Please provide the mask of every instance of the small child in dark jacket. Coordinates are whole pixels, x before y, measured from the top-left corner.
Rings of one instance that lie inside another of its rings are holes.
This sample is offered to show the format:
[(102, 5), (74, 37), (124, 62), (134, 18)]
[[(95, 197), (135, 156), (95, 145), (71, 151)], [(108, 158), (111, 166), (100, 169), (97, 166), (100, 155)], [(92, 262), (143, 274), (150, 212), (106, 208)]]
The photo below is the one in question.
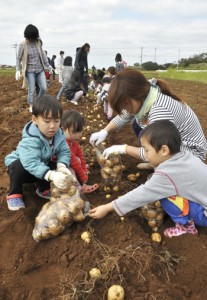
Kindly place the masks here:
[(80, 146), (79, 141), (82, 135), (84, 123), (84, 119), (77, 110), (65, 110), (61, 122), (61, 123), (66, 139), (66, 141), (70, 149), (71, 154), (70, 165), (70, 169), (72, 173), (75, 173), (75, 175), (82, 186), (79, 190), (83, 193), (90, 193), (94, 191), (99, 187), (98, 184), (86, 185), (86, 183), (88, 180), (88, 174), (90, 173), (89, 166), (86, 162), (82, 150)]
[(84, 91), (81, 89), (80, 84), (80, 75), (78, 71), (76, 70), (75, 69), (72, 73), (72, 74), (68, 83), (68, 85), (66, 89), (65, 90), (65, 96), (67, 100), (76, 105), (78, 105), (78, 100), (84, 95), (85, 95)]

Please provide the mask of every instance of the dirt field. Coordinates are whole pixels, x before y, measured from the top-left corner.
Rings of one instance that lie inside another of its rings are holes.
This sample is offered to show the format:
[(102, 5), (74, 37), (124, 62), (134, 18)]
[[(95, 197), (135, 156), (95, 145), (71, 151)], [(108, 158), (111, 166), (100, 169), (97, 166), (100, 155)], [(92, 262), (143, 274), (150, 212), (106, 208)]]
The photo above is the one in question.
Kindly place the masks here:
[[(198, 228), (199, 232), (198, 236), (185, 235), (177, 238), (168, 239), (163, 236), (163, 230), (173, 224), (167, 216), (159, 230), (163, 240), (161, 244), (155, 244), (150, 240), (151, 231), (146, 222), (139, 216), (139, 211), (128, 214), (123, 222), (115, 213), (108, 215), (104, 220), (96, 221), (86, 218), (83, 223), (75, 223), (61, 235), (53, 239), (37, 243), (31, 238), (35, 219), (43, 204), (47, 202), (35, 195), (35, 185), (25, 185), (23, 197), (27, 208), (17, 212), (12, 212), (8, 210), (5, 200), (8, 191), (9, 181), (4, 163), (4, 157), (14, 149), (21, 137), (22, 128), (31, 118), (26, 101), (26, 92), (21, 89), (21, 82), (17, 82), (11, 77), (1, 78), (0, 85), (0, 102), (1, 108), (0, 131), (0, 150), (1, 154), (0, 167), (0, 291), (0, 300), (13, 300), (28, 299), (32, 300), (77, 299), (87, 299), (91, 300), (106, 299), (107, 289), (113, 284), (120, 284), (124, 287), (126, 300), (182, 300), (186, 299), (197, 300), (207, 299), (207, 249), (206, 228)], [(192, 107), (199, 117), (206, 136), (207, 136), (207, 120), (206, 116), (207, 98), (207, 86), (203, 84), (177, 81), (169, 81), (172, 88), (180, 97)], [(88, 140), (91, 133), (99, 129), (100, 119), (107, 123), (101, 108), (98, 112), (93, 111), (94, 99), (88, 96), (77, 108), (86, 118), (86, 125), (91, 127), (83, 133), (87, 140), (82, 143), (88, 162), (95, 157)], [(147, 173), (143, 173), (141, 178), (135, 183), (130, 183), (127, 179), (128, 174), (137, 172), (136, 166), (138, 162), (134, 159), (122, 156), (123, 162), (127, 168), (123, 175), (121, 192), (111, 193), (111, 200), (135, 187), (146, 180)], [(123, 130), (107, 140), (107, 145), (124, 143), (137, 145), (129, 125)], [(86, 195), (92, 206), (108, 202), (106, 195), (101, 186), (99, 191)], [(100, 168), (96, 160), (91, 168), (89, 183), (101, 182)], [(94, 282), (89, 278), (88, 271), (93, 267), (98, 267), (102, 273), (102, 278)], [(92, 243), (84, 244), (80, 237), (81, 233), (88, 229), (92, 234)], [(58, 81), (52, 81), (47, 94), (56, 95), (59, 88)], [(65, 102), (62, 102), (64, 109), (75, 107)]]

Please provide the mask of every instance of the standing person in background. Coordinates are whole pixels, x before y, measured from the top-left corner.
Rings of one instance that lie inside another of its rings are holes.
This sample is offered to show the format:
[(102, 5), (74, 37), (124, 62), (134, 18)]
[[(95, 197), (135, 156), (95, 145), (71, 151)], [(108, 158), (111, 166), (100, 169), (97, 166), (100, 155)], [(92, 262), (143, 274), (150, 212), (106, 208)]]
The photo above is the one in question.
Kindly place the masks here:
[(60, 51), (60, 55), (58, 59), (58, 67), (57, 65), (59, 77), (59, 81), (62, 85), (63, 80), (62, 75), (62, 71), (64, 60), (64, 51)]
[(59, 101), (65, 89), (68, 87), (69, 81), (73, 71), (72, 64), (72, 57), (68, 56), (64, 59), (62, 74), (63, 80), (62, 86), (59, 91), (57, 96), (57, 100)]
[(56, 55), (53, 55), (51, 60), (50, 65), (52, 66), (53, 70), (52, 69), (53, 75), (53, 80), (55, 80), (55, 74), (56, 76), (55, 72), (56, 66), (55, 68), (55, 63)]
[(47, 51), (45, 50), (46, 55), (48, 60), (48, 62), (51, 66), (51, 61), (49, 57), (47, 55)]
[(80, 75), (80, 83), (82, 83), (85, 91), (87, 94), (88, 90), (88, 62), (87, 57), (90, 50), (90, 45), (87, 43), (85, 43), (81, 48), (77, 48), (76, 51), (76, 55), (74, 67), (75, 65), (75, 67), (78, 71)]
[(51, 70), (52, 69), (48, 61), (46, 54), (42, 48), (42, 42), (39, 37), (39, 31), (34, 25), (30, 24), (25, 28), (24, 35), (25, 39), (19, 46), (17, 55), (16, 66), (16, 80), (20, 80), (20, 65), (22, 62), (22, 71), (23, 81), (26, 78), (28, 86), (28, 94), (27, 101), (29, 105), (29, 111), (32, 112), (32, 105), (35, 88), (36, 83), (38, 87), (38, 96), (44, 96), (46, 93), (47, 86), (45, 74), (45, 69)]
[(122, 70), (126, 67), (125, 64), (127, 65), (127, 63), (125, 62), (123, 62), (122, 57), (120, 53), (117, 53), (115, 58), (116, 66), (116, 71), (118, 72)]

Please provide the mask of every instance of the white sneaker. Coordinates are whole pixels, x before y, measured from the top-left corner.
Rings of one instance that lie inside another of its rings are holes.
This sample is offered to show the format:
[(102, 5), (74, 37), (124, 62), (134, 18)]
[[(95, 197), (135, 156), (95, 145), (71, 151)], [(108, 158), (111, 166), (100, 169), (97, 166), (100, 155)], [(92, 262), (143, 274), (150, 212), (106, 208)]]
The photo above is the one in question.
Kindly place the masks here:
[(74, 100), (69, 101), (75, 105), (78, 105), (78, 102)]

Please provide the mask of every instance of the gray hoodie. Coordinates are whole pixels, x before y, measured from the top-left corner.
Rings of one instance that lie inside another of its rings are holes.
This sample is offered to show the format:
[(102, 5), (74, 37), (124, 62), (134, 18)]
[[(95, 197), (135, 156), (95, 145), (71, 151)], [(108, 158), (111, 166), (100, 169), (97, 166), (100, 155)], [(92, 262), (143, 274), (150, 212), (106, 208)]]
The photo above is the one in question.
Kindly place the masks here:
[(207, 210), (207, 165), (188, 151), (183, 151), (174, 155), (169, 159), (159, 165), (155, 170), (152, 177), (144, 184), (138, 187), (112, 202), (114, 210), (121, 216), (135, 209), (157, 200), (160, 200), (167, 197), (178, 195), (201, 205)]

